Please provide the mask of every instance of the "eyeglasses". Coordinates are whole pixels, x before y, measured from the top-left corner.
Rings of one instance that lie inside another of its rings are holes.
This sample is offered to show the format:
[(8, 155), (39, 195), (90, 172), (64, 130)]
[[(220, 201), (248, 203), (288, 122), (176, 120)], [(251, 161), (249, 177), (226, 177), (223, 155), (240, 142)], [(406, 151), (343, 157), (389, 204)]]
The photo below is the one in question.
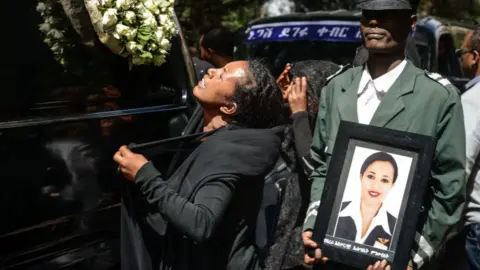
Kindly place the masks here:
[(455, 52), (455, 53), (457, 57), (461, 57), (464, 54), (471, 53), (475, 51), (476, 50), (469, 50), (457, 49)]

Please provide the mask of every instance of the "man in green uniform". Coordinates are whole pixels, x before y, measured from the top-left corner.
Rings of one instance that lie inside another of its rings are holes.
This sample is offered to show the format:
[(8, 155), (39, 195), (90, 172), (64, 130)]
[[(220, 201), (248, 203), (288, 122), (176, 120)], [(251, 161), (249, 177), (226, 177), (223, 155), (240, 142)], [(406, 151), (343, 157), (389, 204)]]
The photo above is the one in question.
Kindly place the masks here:
[[(457, 89), (450, 82), (439, 75), (418, 69), (409, 61), (405, 59), (404, 50), (407, 37), (415, 25), (416, 19), (409, 0), (360, 0), (356, 2), (362, 11), (361, 27), (364, 43), (369, 52), (369, 59), (365, 65), (340, 71), (329, 80), (322, 93), (311, 151), (311, 156), (305, 158), (307, 167), (313, 170), (311, 177), (312, 181), (311, 200), (304, 226), (303, 239), (306, 249), (315, 249), (315, 258), (305, 254), (305, 264), (311, 264), (326, 261), (316, 243), (311, 240), (314, 225), (325, 181), (326, 174), (340, 122), (344, 120), (431, 136), (438, 139), (430, 176), (430, 184), (425, 205), (420, 208), (425, 217), (418, 228), (412, 249), (409, 269), (417, 269), (429, 262), (444, 242), (448, 232), (459, 220), (464, 208), (465, 198), (465, 135), (461, 102)], [(369, 269), (388, 269), (385, 265), (369, 266)]]

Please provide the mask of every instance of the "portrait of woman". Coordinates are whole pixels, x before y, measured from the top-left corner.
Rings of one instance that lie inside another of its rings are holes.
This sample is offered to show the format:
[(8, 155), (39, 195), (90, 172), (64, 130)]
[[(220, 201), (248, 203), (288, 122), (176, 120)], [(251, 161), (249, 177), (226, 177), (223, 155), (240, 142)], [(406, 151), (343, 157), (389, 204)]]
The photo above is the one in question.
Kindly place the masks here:
[(393, 233), (397, 219), (387, 211), (384, 201), (394, 186), (398, 176), (398, 166), (393, 156), (385, 152), (375, 152), (366, 158), (362, 164), (359, 174), (360, 187), (358, 199), (343, 201), (341, 205), (334, 236), (340, 238), (371, 246), (379, 249), (388, 250), (392, 240)]

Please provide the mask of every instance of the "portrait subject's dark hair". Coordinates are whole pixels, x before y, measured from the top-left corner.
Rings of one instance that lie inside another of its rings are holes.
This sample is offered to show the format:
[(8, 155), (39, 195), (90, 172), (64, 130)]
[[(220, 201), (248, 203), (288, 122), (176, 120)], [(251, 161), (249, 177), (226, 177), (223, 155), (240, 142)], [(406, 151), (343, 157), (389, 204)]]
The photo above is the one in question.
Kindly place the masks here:
[(232, 99), (237, 105), (238, 112), (233, 116), (233, 121), (242, 126), (252, 128), (271, 128), (285, 123), (285, 117), (283, 101), (283, 97), (274, 77), (271, 74), (267, 66), (258, 60), (248, 60), (248, 70), (246, 76), (246, 80), (238, 83)]
[(398, 166), (395, 160), (390, 154), (383, 152), (376, 152), (368, 157), (364, 162), (361, 167), (360, 173), (362, 176), (370, 165), (377, 161), (382, 161), (391, 163), (392, 167), (393, 167), (394, 171), (393, 183), (395, 183), (397, 179), (398, 175)]
[(222, 28), (214, 28), (203, 34), (203, 38), (201, 44), (200, 44), (203, 48), (208, 49), (213, 49), (217, 55), (222, 56), (228, 56), (233, 57), (234, 39), (234, 34), (226, 28), (220, 27)]
[(480, 26), (473, 31), (473, 32), (469, 42), (468, 41), (468, 45), (469, 49), (474, 50), (475, 50), (480, 53)]

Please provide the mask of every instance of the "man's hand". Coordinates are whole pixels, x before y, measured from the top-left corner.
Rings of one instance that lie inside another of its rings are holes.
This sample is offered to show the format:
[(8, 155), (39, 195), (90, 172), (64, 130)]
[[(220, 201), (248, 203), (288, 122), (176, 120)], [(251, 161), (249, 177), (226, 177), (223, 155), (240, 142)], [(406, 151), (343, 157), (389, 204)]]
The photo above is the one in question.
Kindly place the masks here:
[(131, 151), (125, 146), (121, 146), (119, 150), (115, 154), (113, 158), (115, 162), (119, 164), (121, 172), (126, 179), (133, 182), (139, 169), (145, 165), (149, 161), (142, 155), (136, 154)]
[(289, 86), (290, 84), (290, 80), (289, 73), (291, 69), (291, 65), (288, 63), (285, 67), (283, 71), (277, 79), (277, 83), (280, 87), (283, 93), (284, 92), (285, 92)]
[[(322, 253), (315, 242), (311, 239), (312, 237), (312, 232), (310, 231), (306, 231), (302, 233), (302, 237), (304, 245), (305, 250), (304, 261), (305, 264), (310, 265), (320, 262), (325, 263), (329, 260), (325, 257), (322, 257)], [(313, 258), (308, 255), (307, 252), (310, 249), (315, 249), (315, 257)]]
[[(372, 267), (372, 265), (368, 266), (367, 270), (390, 270), (391, 268), (387, 261), (385, 260), (381, 261), (377, 261)], [(409, 266), (405, 269), (408, 270), (413, 270), (413, 268)]]
[(288, 89), (288, 102), (290, 106), (291, 112), (293, 114), (297, 112), (307, 111), (307, 105), (308, 107), (307, 100), (307, 81), (306, 77), (301, 77), (303, 78), (295, 78), (295, 79), (292, 83)]

